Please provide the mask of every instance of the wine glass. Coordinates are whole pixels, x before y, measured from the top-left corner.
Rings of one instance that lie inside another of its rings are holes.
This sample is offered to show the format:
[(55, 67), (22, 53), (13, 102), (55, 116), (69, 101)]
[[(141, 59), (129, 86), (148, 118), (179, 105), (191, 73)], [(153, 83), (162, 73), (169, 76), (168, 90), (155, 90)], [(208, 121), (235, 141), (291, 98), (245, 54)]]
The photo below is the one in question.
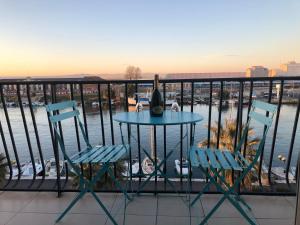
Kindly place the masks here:
[(177, 102), (176, 101), (172, 103), (171, 110), (173, 112), (179, 112), (180, 110), (180, 108)]
[(137, 103), (135, 108), (136, 112), (141, 112), (143, 110), (143, 106), (142, 103), (139, 102)]

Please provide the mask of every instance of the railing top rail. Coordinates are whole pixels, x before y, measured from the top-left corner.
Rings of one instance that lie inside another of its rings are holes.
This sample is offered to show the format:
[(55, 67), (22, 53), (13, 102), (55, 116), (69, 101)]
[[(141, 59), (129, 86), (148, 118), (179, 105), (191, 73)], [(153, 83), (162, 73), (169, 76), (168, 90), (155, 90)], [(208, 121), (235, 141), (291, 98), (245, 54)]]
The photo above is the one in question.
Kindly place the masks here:
[[(153, 80), (121, 80), (123, 79), (115, 80), (75, 80), (63, 79), (59, 78), (56, 80), (36, 80), (4, 79), (0, 79), (0, 84), (2, 85), (17, 84), (21, 85), (32, 84), (67, 84), (65, 83), (72, 84), (124, 84), (128, 83), (137, 84), (142, 84), (153, 83)], [(223, 78), (208, 78), (186, 79), (161, 79), (159, 83), (179, 83), (184, 82), (182, 83), (213, 82), (236, 82), (259, 81), (276, 81), (287, 80), (285, 81), (300, 80), (300, 76), (282, 76), (280, 77), (250, 77), (252, 78), (245, 77)]]

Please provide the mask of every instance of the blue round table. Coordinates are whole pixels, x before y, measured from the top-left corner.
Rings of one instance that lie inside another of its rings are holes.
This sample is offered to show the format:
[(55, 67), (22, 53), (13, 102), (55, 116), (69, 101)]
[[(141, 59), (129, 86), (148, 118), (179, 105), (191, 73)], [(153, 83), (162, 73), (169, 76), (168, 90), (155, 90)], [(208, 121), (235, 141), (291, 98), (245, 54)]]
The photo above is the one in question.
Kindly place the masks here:
[(112, 118), (116, 121), (122, 123), (140, 125), (174, 125), (193, 124), (197, 122), (203, 121), (203, 117), (197, 113), (180, 111), (181, 112), (175, 112), (168, 110), (164, 111), (163, 116), (159, 117), (155, 117), (151, 116), (149, 110), (145, 110), (147, 111), (135, 112), (126, 112), (118, 113)]
[[(163, 116), (159, 117), (155, 117), (151, 116), (149, 110), (138, 112), (126, 112), (118, 113), (112, 117), (115, 121), (119, 122), (122, 139), (123, 144), (125, 144), (122, 132), (122, 124), (126, 124), (129, 126), (128, 132), (129, 132), (128, 136), (132, 137), (130, 130), (130, 125), (145, 125), (154, 126), (184, 125), (188, 126), (189, 124), (193, 126), (193, 129), (191, 129), (191, 140), (190, 144), (193, 145), (194, 143), (194, 132), (195, 124), (203, 120), (203, 117), (197, 113), (180, 111), (181, 112), (175, 112), (168, 110), (164, 111)], [(142, 189), (150, 180), (155, 175), (155, 181), (158, 174), (165, 178), (166, 182), (168, 182), (173, 188), (175, 190), (174, 186), (167, 176), (165, 172), (162, 171), (161, 167), (171, 155), (173, 153), (174, 149), (173, 149), (166, 155), (162, 161), (158, 164), (156, 156), (153, 160), (149, 153), (143, 148), (142, 148), (147, 157), (151, 160), (155, 168), (154, 172), (150, 174), (150, 175), (143, 183), (138, 189), (137, 193), (139, 193)], [(184, 137), (188, 137), (187, 134), (183, 136), (181, 135), (180, 142)], [(130, 179), (132, 179), (132, 173), (130, 173)], [(186, 128), (186, 132), (188, 133), (188, 128)], [(131, 152), (130, 154), (130, 162), (131, 160)], [(130, 144), (130, 137), (129, 139), (129, 146)], [(130, 163), (130, 169), (131, 167), (131, 161)], [(189, 170), (190, 175), (191, 170)]]

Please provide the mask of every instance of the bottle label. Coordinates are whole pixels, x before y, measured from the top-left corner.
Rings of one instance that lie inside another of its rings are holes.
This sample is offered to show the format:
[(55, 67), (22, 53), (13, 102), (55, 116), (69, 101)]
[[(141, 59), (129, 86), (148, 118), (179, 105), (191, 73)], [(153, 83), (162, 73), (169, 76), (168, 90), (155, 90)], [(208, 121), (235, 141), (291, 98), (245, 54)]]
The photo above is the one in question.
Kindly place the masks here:
[(158, 114), (156, 115), (162, 114), (163, 110), (164, 109), (160, 106), (156, 106), (152, 108), (152, 113), (154, 114)]

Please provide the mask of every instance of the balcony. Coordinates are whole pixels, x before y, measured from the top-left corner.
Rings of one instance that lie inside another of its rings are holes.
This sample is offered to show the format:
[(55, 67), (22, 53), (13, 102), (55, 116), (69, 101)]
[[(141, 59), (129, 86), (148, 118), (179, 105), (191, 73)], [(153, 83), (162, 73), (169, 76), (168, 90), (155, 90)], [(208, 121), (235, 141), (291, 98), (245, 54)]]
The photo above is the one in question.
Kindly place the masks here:
[[(6, 179), (0, 185), (0, 216), (6, 220), (5, 224), (53, 223), (55, 215), (62, 210), (77, 191), (72, 172), (64, 162), (57, 145), (43, 105), (70, 99), (76, 100), (84, 123), (84, 128), (92, 144), (121, 144), (119, 125), (113, 121), (113, 115), (118, 112), (135, 110), (136, 94), (148, 96), (153, 84), (151, 80), (130, 81), (118, 80), (92, 80), (84, 81), (64, 80), (56, 81), (50, 80), (10, 81), (1, 80), (0, 85), (0, 119), (1, 149), (8, 162)], [(253, 212), (260, 224), (293, 224), (295, 205), (295, 171), (300, 141), (298, 125), (300, 106), (300, 77), (276, 77), (272, 78), (234, 78), (179, 80), (161, 80), (160, 88), (164, 98), (166, 109), (170, 108), (171, 101), (177, 101), (182, 111), (199, 112), (205, 119), (196, 126), (195, 142), (199, 144), (214, 138), (220, 141), (221, 137), (220, 132), (227, 120), (234, 123), (235, 131), (232, 140), (232, 145), (236, 145), (243, 125), (247, 120), (247, 116), (253, 99), (258, 99), (278, 105), (278, 112), (268, 136), (263, 153), (256, 168), (257, 176), (251, 178), (251, 184), (247, 186), (240, 186), (239, 190), (253, 208)], [(178, 126), (173, 129), (160, 127), (156, 129), (156, 134), (151, 138), (151, 129), (134, 126), (131, 131), (135, 138), (131, 138), (132, 149), (128, 161), (131, 167), (138, 164), (138, 172), (134, 174), (118, 174), (124, 180), (133, 179), (132, 191), (136, 191), (140, 183), (148, 177), (141, 173), (144, 157), (141, 148), (149, 148), (162, 160), (173, 147), (176, 151), (175, 156), (163, 164), (163, 168), (174, 183), (178, 193), (185, 196), (187, 179), (183, 175), (183, 168), (175, 169), (175, 160), (183, 162), (187, 150), (186, 141), (190, 141), (189, 137), (177, 143), (184, 135), (184, 127)], [(189, 224), (188, 209), (163, 177), (154, 177), (145, 189), (143, 195), (129, 205), (126, 219), (128, 224)], [(101, 210), (86, 196), (72, 212), (74, 216), (70, 216), (61, 223), (72, 224), (82, 223), (89, 219), (91, 224), (106, 224), (106, 217), (101, 214)], [(65, 143), (70, 153), (74, 153), (81, 149), (83, 141), (78, 135), (78, 128), (75, 123), (61, 126)], [(192, 224), (197, 224), (219, 196), (217, 190), (211, 186), (203, 200), (192, 210)], [(225, 204), (208, 224), (244, 224), (244, 220), (240, 218), (233, 208)], [(112, 212), (119, 215), (115, 210), (120, 204), (120, 195), (114, 187), (102, 186), (97, 189), (99, 196), (104, 198)], [(195, 169), (192, 174), (192, 194), (198, 193), (206, 182), (206, 177)], [(156, 143), (156, 148), (151, 148), (151, 142)], [(128, 128), (123, 130), (127, 136)], [(118, 222), (123, 218), (117, 216)], [(259, 132), (254, 135), (260, 136)]]
[[(152, 194), (146, 194), (136, 199), (128, 205), (126, 212), (126, 224), (135, 225), (159, 225), (190, 224), (190, 217), (193, 225), (199, 224), (202, 218), (221, 196), (217, 195), (206, 195), (191, 211), (191, 218), (188, 209), (177, 195), (167, 194), (159, 194), (156, 196)], [(47, 225), (53, 224), (58, 215), (69, 203), (74, 197), (75, 193), (66, 192), (61, 198), (57, 198), (56, 194), (52, 192), (2, 192), (0, 195), (0, 210), (1, 224), (10, 225), (38, 225), (42, 224)], [(253, 209), (253, 213), (260, 225), (290, 225), (294, 224), (295, 203), (295, 197), (273, 196), (243, 196)], [(104, 213), (90, 196), (85, 196), (63, 220), (60, 224), (70, 224), (74, 225), (89, 224), (93, 225), (104, 224), (111, 224)], [(239, 225), (246, 225), (248, 224), (228, 202), (225, 203), (207, 224), (216, 225), (222, 224)], [(123, 224), (122, 202), (123, 198), (120, 194), (106, 193), (98, 194), (113, 214), (119, 224)]]

